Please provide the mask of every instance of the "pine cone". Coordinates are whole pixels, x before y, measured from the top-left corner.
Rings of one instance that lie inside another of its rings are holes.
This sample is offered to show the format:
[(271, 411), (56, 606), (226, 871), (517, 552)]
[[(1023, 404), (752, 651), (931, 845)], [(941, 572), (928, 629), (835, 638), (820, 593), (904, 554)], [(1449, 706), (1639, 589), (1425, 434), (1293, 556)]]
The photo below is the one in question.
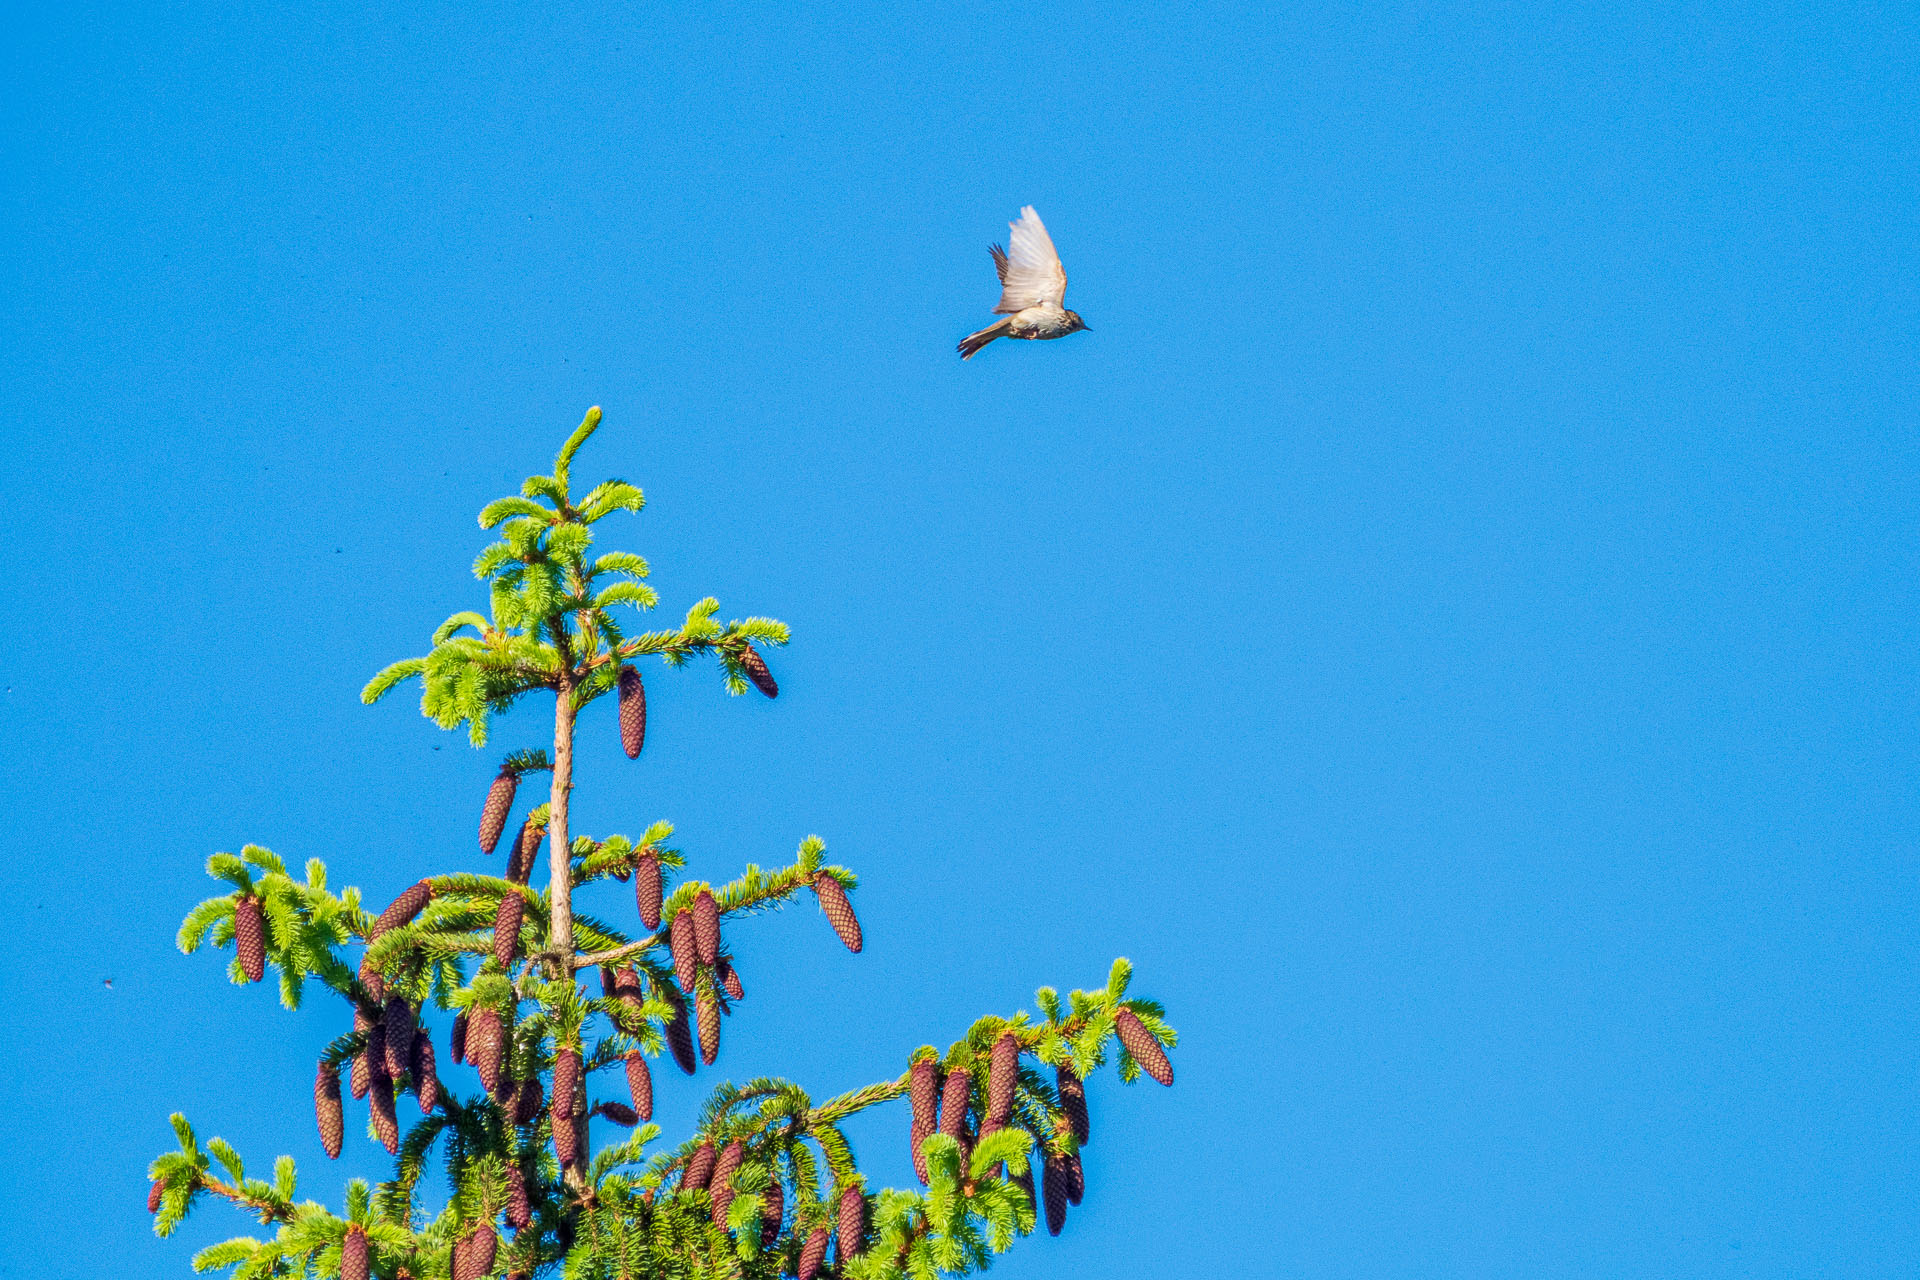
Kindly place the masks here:
[(431, 1114), (439, 1099), (440, 1088), (437, 1076), (434, 1048), (427, 1028), (419, 1027), (415, 1031), (409, 1065), (409, 1071), (422, 1114)]
[(731, 1177), (744, 1161), (744, 1147), (742, 1141), (734, 1140), (727, 1145), (718, 1156), (710, 1183), (712, 1203), (712, 1219), (715, 1226), (725, 1228), (727, 1214), (735, 1194), (731, 1187)]
[(377, 1004), (384, 1004), (386, 997), (385, 977), (371, 965), (369, 957), (363, 956), (358, 971), (358, 979), (365, 991), (369, 1000)]
[(618, 991), (616, 970), (612, 966), (602, 965), (598, 967), (603, 994), (603, 998), (612, 999)]
[(692, 992), (695, 985), (697, 949), (692, 911), (683, 909), (678, 912), (669, 923), (669, 941), (676, 979), (683, 991)]
[(323, 1146), (330, 1158), (337, 1158), (341, 1154), (344, 1132), (343, 1108), (338, 1069), (322, 1059), (318, 1065), (314, 1087), (314, 1096), (316, 1119)]
[(828, 1245), (829, 1233), (825, 1227), (817, 1227), (811, 1232), (802, 1248), (797, 1269), (797, 1280), (815, 1280), (825, 1259)]
[(611, 994), (620, 1000), (627, 1024), (622, 1028), (637, 1031), (644, 1025), (643, 1009), (644, 999), (641, 983), (637, 972), (630, 966), (614, 973)]
[[(360, 1061), (356, 1063), (354, 1085), (356, 1096), (364, 1096), (374, 1076), (386, 1074), (385, 1057), (385, 1039), (384, 1020), (375, 1020), (367, 1030), (365, 1045)], [(367, 1085), (363, 1087), (361, 1080), (363, 1075)]]
[(450, 1034), (450, 1056), (455, 1063), (465, 1062), (466, 1041), (468, 1032), (469, 1020), (467, 1012), (463, 1010), (455, 1015)]
[(519, 893), (508, 892), (502, 897), (496, 912), (493, 940), (493, 958), (503, 971), (510, 971), (519, 948), (521, 924), (524, 915), (525, 901)]
[(1026, 1197), (1029, 1207), (1037, 1208), (1037, 1202), (1035, 1196), (1031, 1168), (1030, 1166), (1017, 1174), (1010, 1175), (1008, 1179), (1012, 1184), (1020, 1188)]
[(342, 1245), (339, 1272), (340, 1280), (368, 1280), (370, 1263), (369, 1239), (360, 1226), (348, 1226)]
[[(366, 1049), (363, 1043), (363, 1050), (352, 1058), (350, 1073), (350, 1088), (352, 1096), (357, 1100), (365, 1097), (368, 1089), (368, 1061)], [(353, 1011), (354, 1033), (359, 1034), (370, 1034), (375, 1022), (356, 1001)]]
[(719, 1051), (721, 1024), (721, 1012), (710, 982), (701, 984), (696, 997), (697, 1007), (696, 1012), (701, 1060), (707, 1065), (714, 1065)]
[(693, 903), (692, 918), (697, 958), (699, 962), (711, 967), (717, 964), (720, 938), (720, 923), (717, 903), (710, 891), (702, 888), (696, 895)]
[(939, 1132), (960, 1140), (964, 1139), (967, 1111), (970, 1099), (971, 1079), (967, 1071), (956, 1068), (947, 1074), (943, 1084), (940, 1103)]
[(236, 901), (234, 923), (236, 949), (244, 976), (249, 983), (260, 982), (264, 976), (265, 954), (265, 923), (260, 900), (249, 894), (242, 894)]
[(663, 895), (663, 878), (661, 865), (656, 855), (650, 852), (643, 852), (634, 863), (636, 902), (643, 925), (651, 931), (660, 926)]
[(546, 827), (534, 825), (530, 819), (523, 823), (516, 838), (506, 871), (506, 879), (522, 885), (528, 884), (540, 846), (546, 835)]
[(730, 1001), (738, 1001), (744, 999), (744, 988), (731, 961), (722, 957), (716, 968), (716, 972)]
[(526, 1228), (531, 1223), (531, 1211), (524, 1172), (518, 1165), (509, 1165), (507, 1169), (508, 1199), (505, 1215), (508, 1224), (518, 1230)]
[(691, 1026), (689, 1022), (684, 998), (672, 984), (662, 983), (656, 990), (675, 1012), (664, 1028), (665, 1038), (676, 1064), (688, 1075), (694, 1074), (697, 1065)]
[(471, 1268), (469, 1257), (469, 1238), (464, 1235), (455, 1239), (450, 1251), (450, 1280), (478, 1280)]
[(716, 1153), (710, 1142), (703, 1142), (690, 1158), (680, 1185), (682, 1191), (703, 1189), (707, 1187), (715, 1167)]
[(571, 1116), (575, 1110), (575, 1091), (580, 1087), (583, 1063), (580, 1051), (565, 1047), (556, 1053), (552, 1070), (553, 1090), (551, 1109), (555, 1116), (563, 1114)]
[(394, 995), (388, 1000), (384, 1015), (384, 1059), (388, 1076), (396, 1081), (407, 1072), (410, 1063), (415, 1023), (413, 1009), (402, 996)]
[(492, 1094), (500, 1080), (505, 1048), (503, 1027), (498, 1013), (488, 1005), (471, 1011), (465, 1046), (467, 1059), (477, 1070), (484, 1087)]
[(910, 1122), (909, 1137), (911, 1161), (916, 1175), (923, 1185), (930, 1185), (929, 1171), (923, 1147), (924, 1140), (934, 1131), (916, 1115)]
[(1018, 1037), (1008, 1030), (995, 1041), (991, 1051), (988, 1096), (988, 1121), (997, 1125), (1005, 1124), (1011, 1114), (1018, 1073), (1018, 1065), (1021, 1049)]
[(476, 1279), (487, 1276), (492, 1272), (496, 1258), (498, 1239), (490, 1221), (483, 1221), (477, 1224), (469, 1238), (466, 1258), (469, 1268)]
[(1070, 1205), (1079, 1206), (1083, 1200), (1085, 1186), (1083, 1165), (1079, 1151), (1060, 1159), (1066, 1196)]
[(367, 936), (368, 944), (374, 942), (386, 932), (410, 923), (434, 896), (433, 886), (423, 879), (399, 895), (376, 919)]
[(634, 1110), (626, 1105), (615, 1101), (608, 1100), (600, 1103), (593, 1109), (595, 1113), (603, 1115), (613, 1122), (627, 1128), (635, 1127), (640, 1121)]
[(860, 926), (842, 885), (827, 872), (821, 871), (815, 877), (813, 885), (820, 903), (836, 933), (851, 952), (860, 953), (863, 944)]
[(1042, 1172), (1042, 1191), (1047, 1229), (1050, 1235), (1058, 1237), (1064, 1225), (1068, 1204), (1068, 1197), (1064, 1173), (1055, 1157), (1049, 1154), (1044, 1157)]
[(519, 780), (518, 774), (503, 767), (490, 785), (483, 808), (479, 830), (479, 845), (484, 854), (492, 854), (496, 848), (513, 804)]
[(157, 1214), (161, 1206), (164, 1192), (164, 1184), (158, 1180), (154, 1180), (151, 1185), (147, 1199), (147, 1210), (150, 1215)]
[(393, 1081), (387, 1074), (383, 1063), (372, 1064), (369, 1095), (371, 1116), (374, 1129), (382, 1144), (391, 1155), (397, 1155), (399, 1147), (399, 1132), (394, 1108)]
[(765, 662), (751, 644), (744, 645), (739, 656), (740, 663), (749, 679), (761, 693), (770, 699), (778, 697), (778, 687)]
[(1069, 1064), (1063, 1063), (1056, 1065), (1056, 1078), (1058, 1094), (1063, 1109), (1068, 1117), (1076, 1143), (1083, 1147), (1090, 1141), (1090, 1120), (1087, 1107), (1084, 1083)]
[(643, 683), (639, 672), (631, 666), (622, 666), (617, 680), (618, 716), (622, 747), (629, 759), (636, 759), (643, 748), (646, 724), (646, 701)]
[(839, 1247), (838, 1258), (842, 1264), (864, 1251), (867, 1216), (866, 1200), (858, 1187), (850, 1186), (842, 1191), (839, 1199), (837, 1221)]
[(570, 1113), (564, 1115), (554, 1110), (551, 1114), (551, 1135), (557, 1161), (564, 1168), (577, 1163), (579, 1140), (574, 1118)]
[(763, 1250), (770, 1250), (779, 1237), (784, 1218), (784, 1190), (781, 1182), (775, 1177), (762, 1195), (762, 1212), (761, 1245)]
[(939, 1087), (937, 1066), (930, 1060), (912, 1062), (909, 1072), (909, 1093), (913, 1124), (928, 1133), (934, 1132)]
[(533, 1123), (545, 1106), (544, 1091), (540, 1079), (536, 1076), (530, 1079), (517, 1082), (513, 1100), (513, 1117), (515, 1125), (524, 1126)]
[(1144, 1071), (1162, 1085), (1170, 1086), (1173, 1082), (1173, 1070), (1160, 1044), (1130, 1009), (1122, 1008), (1115, 1014), (1115, 1029), (1122, 1044)]
[(645, 1058), (637, 1049), (629, 1052), (625, 1057), (626, 1072), (634, 1110), (640, 1120), (650, 1120), (653, 1112), (653, 1088), (650, 1071)]

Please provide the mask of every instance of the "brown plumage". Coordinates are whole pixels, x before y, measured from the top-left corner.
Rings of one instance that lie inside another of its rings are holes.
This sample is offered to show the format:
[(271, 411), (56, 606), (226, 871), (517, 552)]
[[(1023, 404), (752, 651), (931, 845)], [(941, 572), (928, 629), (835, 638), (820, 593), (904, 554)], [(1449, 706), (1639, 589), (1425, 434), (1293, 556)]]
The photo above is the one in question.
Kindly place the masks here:
[(622, 666), (617, 680), (618, 716), (620, 733), (623, 750), (629, 759), (636, 759), (643, 749), (646, 725), (646, 701), (643, 683), (639, 672), (631, 666)]
[(440, 1093), (433, 1045), (428, 1030), (424, 1027), (417, 1027), (413, 1038), (409, 1069), (419, 1106), (423, 1114), (430, 1114), (438, 1103)]
[(1011, 1114), (1018, 1074), (1018, 1066), (1021, 1049), (1019, 1040), (1012, 1031), (1002, 1033), (991, 1048), (987, 1119), (997, 1127), (1004, 1124)]
[(857, 954), (862, 950), (863, 940), (860, 926), (843, 886), (829, 872), (821, 871), (814, 877), (813, 886), (817, 897), (835, 932), (850, 951)]
[(697, 945), (694, 933), (693, 912), (683, 908), (669, 921), (669, 944), (674, 964), (675, 977), (682, 990), (688, 992), (694, 991), (697, 959)]
[(663, 881), (661, 865), (656, 855), (647, 852), (641, 854), (634, 864), (636, 903), (643, 925), (650, 930), (657, 929), (660, 925), (663, 894)]
[(483, 854), (492, 854), (497, 846), (513, 804), (519, 779), (518, 773), (503, 768), (491, 783), (483, 807), (479, 829), (479, 845)]
[(1122, 1008), (1115, 1015), (1115, 1027), (1118, 1037), (1129, 1053), (1146, 1073), (1163, 1085), (1170, 1086), (1173, 1082), (1173, 1071), (1162, 1047), (1131, 1010)]
[(244, 893), (236, 900), (234, 921), (236, 950), (243, 974), (249, 983), (260, 982), (264, 976), (266, 929), (262, 907), (258, 898)]
[(650, 1120), (653, 1112), (653, 1087), (650, 1070), (644, 1056), (636, 1049), (625, 1055), (626, 1073), (634, 1110), (641, 1120)]
[(492, 953), (494, 959), (503, 971), (510, 971), (518, 952), (525, 902), (519, 893), (508, 892), (501, 899), (496, 912)]
[(342, 1149), (344, 1130), (343, 1108), (338, 1068), (322, 1059), (318, 1065), (314, 1087), (314, 1100), (317, 1126), (325, 1149), (330, 1158), (338, 1158)]
[(801, 1250), (796, 1273), (798, 1280), (816, 1280), (827, 1252), (829, 1237), (828, 1229), (823, 1226), (816, 1228), (810, 1233)]
[(356, 1225), (349, 1225), (342, 1244), (339, 1272), (340, 1280), (368, 1280), (370, 1264), (369, 1240), (364, 1230)]
[(710, 966), (717, 964), (720, 939), (720, 919), (716, 900), (710, 891), (704, 888), (696, 894), (693, 904), (692, 919), (696, 948), (696, 955), (700, 963)]
[(746, 644), (742, 649), (739, 660), (748, 678), (761, 693), (770, 699), (776, 698), (778, 694), (778, 687), (765, 662), (751, 644)]
[(1084, 1082), (1066, 1062), (1056, 1065), (1056, 1081), (1058, 1094), (1062, 1107), (1068, 1118), (1076, 1142), (1082, 1146), (1087, 1145), (1090, 1139), (1090, 1119), (1087, 1106)]

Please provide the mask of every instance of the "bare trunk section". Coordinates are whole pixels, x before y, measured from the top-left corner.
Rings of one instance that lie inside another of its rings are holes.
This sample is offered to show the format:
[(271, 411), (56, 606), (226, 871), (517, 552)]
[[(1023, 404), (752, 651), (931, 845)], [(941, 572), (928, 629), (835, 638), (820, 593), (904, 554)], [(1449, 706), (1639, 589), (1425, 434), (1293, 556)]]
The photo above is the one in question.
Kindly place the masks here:
[(570, 896), (570, 838), (568, 832), (568, 807), (572, 783), (572, 759), (575, 715), (572, 681), (563, 680), (557, 693), (552, 785), (550, 800), (549, 834), (551, 921), (548, 945), (557, 955), (555, 978), (570, 978), (574, 953)]

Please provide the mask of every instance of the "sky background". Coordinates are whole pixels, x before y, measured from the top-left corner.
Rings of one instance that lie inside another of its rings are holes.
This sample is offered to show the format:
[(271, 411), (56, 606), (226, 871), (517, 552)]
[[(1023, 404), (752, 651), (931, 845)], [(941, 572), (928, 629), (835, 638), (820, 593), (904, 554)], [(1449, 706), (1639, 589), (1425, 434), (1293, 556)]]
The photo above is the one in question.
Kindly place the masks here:
[[(309, 1106), (314, 1055), (346, 1022), (334, 999), (292, 1014), (172, 943), (212, 852), (256, 841), (383, 901), (427, 872), (484, 867), (471, 833), (498, 755), (550, 739), (540, 713), (509, 715), (484, 753), (419, 718), (410, 692), (365, 709), (358, 689), (454, 610), (478, 606), (476, 511), (540, 469), (592, 403), (607, 419), (575, 470), (640, 483), (651, 505), (601, 536), (652, 559), (665, 627), (701, 596), (791, 623), (778, 701), (726, 698), (712, 665), (649, 673), (649, 745), (629, 765), (604, 704), (585, 717), (576, 825), (601, 835), (671, 818), (699, 876), (783, 862), (810, 831), (858, 873), (867, 952), (848, 956), (810, 902), (730, 931), (749, 990), (713, 1072), (659, 1077), (674, 1138), (711, 1081), (777, 1070), (822, 1096), (900, 1072), (910, 1049), (1032, 1004), (1035, 986), (1096, 986), (1121, 954), (1182, 1033), (1174, 1089), (1094, 1080), (1086, 1204), (1001, 1260), (998, 1276), (1578, 1277), (1897, 1276), (1920, 1270), (1917, 555), (1920, 551), (1920, 24), (1911, 5), (1237, 5), (621, 6), (559, 18), (539, 7), (77, 4), (0, 18), (0, 396), (10, 503), (0, 865), (7, 1119), (0, 1133), (0, 1277), (182, 1276), (196, 1247), (261, 1228), (214, 1202), (161, 1242), (144, 1215), (145, 1173), (177, 1108), (264, 1169), (293, 1153), (305, 1196), (339, 1206), (345, 1180), (387, 1167), (350, 1106), (348, 1154), (325, 1160)], [(986, 248), (1028, 202), (1047, 218), (1091, 333), (954, 356), (997, 297)], [(883, 1182), (910, 1181), (900, 1107), (852, 1126), (862, 1162)], [(632, 912), (618, 885), (587, 909)]]

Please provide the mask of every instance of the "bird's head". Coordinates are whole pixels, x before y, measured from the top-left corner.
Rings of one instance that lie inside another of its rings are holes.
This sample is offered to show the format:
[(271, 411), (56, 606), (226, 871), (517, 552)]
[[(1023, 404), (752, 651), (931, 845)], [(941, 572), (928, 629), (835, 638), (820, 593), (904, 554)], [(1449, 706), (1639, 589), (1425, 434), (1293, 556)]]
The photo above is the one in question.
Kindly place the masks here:
[(1068, 328), (1069, 332), (1089, 329), (1078, 313), (1071, 310), (1066, 310), (1065, 315), (1068, 322)]

